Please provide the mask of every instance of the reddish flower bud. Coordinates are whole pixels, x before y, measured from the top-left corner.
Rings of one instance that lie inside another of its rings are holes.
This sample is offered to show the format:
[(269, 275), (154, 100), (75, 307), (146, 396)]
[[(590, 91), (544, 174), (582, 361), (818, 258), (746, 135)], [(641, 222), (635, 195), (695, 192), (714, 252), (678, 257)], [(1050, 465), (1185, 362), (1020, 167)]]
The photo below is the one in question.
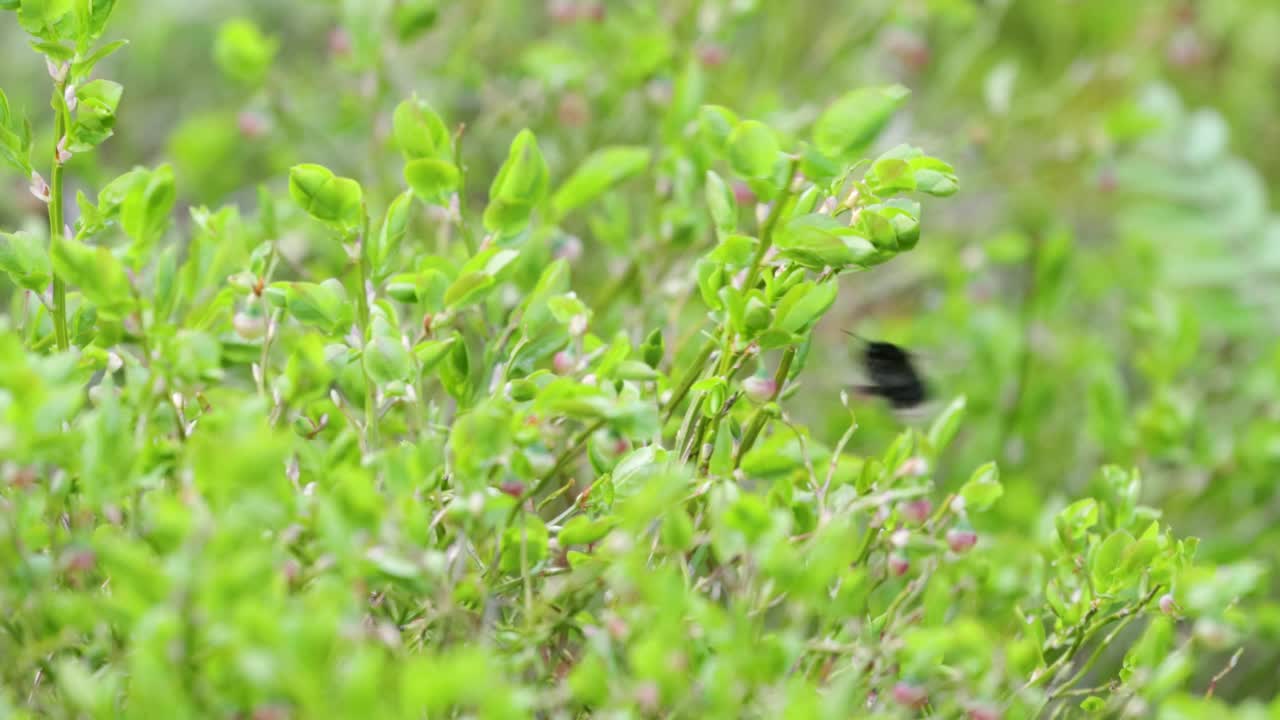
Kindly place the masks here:
[(348, 54), (351, 50), (351, 40), (350, 36), (345, 29), (339, 27), (332, 30), (328, 36), (328, 48), (330, 53), (335, 56), (343, 56)]
[(505, 494), (515, 498), (519, 498), (525, 493), (525, 485), (518, 481), (512, 480), (508, 480), (501, 483), (499, 487), (500, 491)]
[(557, 106), (557, 117), (560, 123), (568, 128), (580, 128), (586, 125), (590, 119), (590, 108), (586, 100), (580, 93), (571, 92), (561, 96)]
[(909, 560), (903, 555), (895, 553), (891, 555), (888, 561), (888, 566), (891, 573), (896, 576), (900, 577), (906, 574), (910, 568)]
[(266, 132), (267, 128), (266, 120), (260, 114), (250, 111), (240, 112), (237, 118), (237, 124), (239, 132), (246, 138), (253, 139), (260, 137)]
[(740, 205), (744, 207), (754, 205), (757, 201), (757, 196), (746, 183), (739, 181), (735, 181), (732, 185), (732, 189), (735, 201)]
[(976, 545), (978, 538), (977, 534), (971, 530), (952, 528), (946, 534), (946, 540), (948, 545), (952, 551), (958, 554), (966, 552)]
[(1118, 181), (1114, 168), (1107, 167), (1098, 172), (1096, 181), (1098, 190), (1103, 193), (1109, 194), (1115, 191), (1118, 187)]
[(51, 195), (51, 190), (49, 186), (42, 176), (37, 172), (33, 171), (31, 175), (29, 189), (32, 195), (42, 202), (49, 203)]
[(647, 714), (651, 715), (657, 713), (660, 708), (661, 695), (658, 686), (652, 682), (645, 682), (638, 686), (635, 691), (635, 697), (637, 705)]
[(923, 498), (919, 498), (908, 502), (901, 506), (902, 514), (907, 521), (913, 524), (922, 524), (928, 519), (933, 507), (930, 500)]
[(745, 394), (750, 400), (756, 403), (764, 403), (770, 401), (774, 396), (777, 391), (777, 384), (772, 378), (754, 376), (743, 380), (742, 387)]
[(710, 43), (699, 46), (697, 50), (697, 56), (702, 65), (709, 68), (719, 67), (726, 61), (728, 54), (723, 46), (715, 43)]
[(877, 529), (883, 527), (890, 514), (889, 507), (882, 505), (877, 508), (870, 522), (870, 528)]
[(896, 471), (896, 476), (899, 477), (909, 476), (914, 477), (920, 477), (926, 474), (929, 468), (928, 461), (921, 457), (914, 456), (903, 461)]
[(560, 375), (566, 375), (573, 371), (575, 363), (571, 354), (565, 351), (561, 351), (554, 354), (552, 363), (554, 372)]
[(576, 4), (573, 0), (550, 0), (547, 4), (546, 9), (548, 16), (554, 23), (561, 24), (568, 24), (577, 20), (578, 14), (578, 10)]
[(904, 707), (915, 708), (923, 707), (927, 701), (927, 695), (924, 689), (915, 685), (904, 682), (898, 682), (893, 689), (893, 697), (896, 702)]
[(996, 707), (990, 704), (984, 703), (971, 705), (967, 711), (968, 720), (1001, 720), (1002, 715)]
[(1165, 614), (1171, 616), (1176, 616), (1180, 610), (1172, 594), (1166, 593), (1161, 596), (1158, 602), (1160, 610)]
[(905, 69), (911, 72), (919, 72), (927, 66), (931, 58), (930, 48), (925, 38), (913, 31), (899, 28), (888, 31), (886, 39), (886, 48), (901, 64)]

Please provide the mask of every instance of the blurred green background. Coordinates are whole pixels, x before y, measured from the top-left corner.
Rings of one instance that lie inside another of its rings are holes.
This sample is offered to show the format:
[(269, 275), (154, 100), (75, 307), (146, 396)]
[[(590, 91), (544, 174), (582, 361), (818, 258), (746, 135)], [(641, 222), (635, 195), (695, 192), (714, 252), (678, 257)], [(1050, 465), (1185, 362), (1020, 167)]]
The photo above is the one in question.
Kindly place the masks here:
[[(471, 178), (491, 178), (520, 128), (534, 129), (556, 179), (561, 179), (592, 149), (607, 144), (657, 144), (681, 131), (662, 124), (671, 103), (719, 103), (785, 131), (802, 131), (830, 99), (857, 85), (901, 82), (913, 96), (880, 143), (887, 148), (904, 138), (957, 165), (961, 194), (929, 211), (921, 247), (874, 273), (850, 276), (807, 361), (812, 370), (787, 409), (833, 442), (847, 420), (836, 393), (859, 377), (844, 330), (904, 343), (918, 353), (940, 403), (964, 394), (971, 414), (949, 460), (961, 469), (998, 458), (1008, 492), (987, 532), (1050, 533), (1053, 512), (1090, 489), (1103, 462), (1141, 467), (1146, 497), (1178, 534), (1200, 536), (1202, 558), (1226, 564), (1256, 562), (1272, 570), (1280, 559), (1280, 342), (1280, 219), (1273, 209), (1280, 191), (1280, 135), (1280, 5), (1271, 0), (867, 0), (859, 2), (478, 0), (456, 3), (405, 3), (395, 18), (373, 17), (361, 2), (140, 0), (118, 7), (107, 36), (131, 41), (98, 70), (125, 85), (116, 138), (67, 166), (71, 188), (96, 188), (130, 166), (174, 163), (182, 205), (253, 204), (258, 183), (281, 184), (291, 164), (319, 161), (385, 199), (401, 184), (387, 145), (390, 111), (415, 91), (465, 130), (462, 146)], [(663, 217), (661, 236), (636, 243), (608, 223), (612, 210), (578, 221), (587, 289), (602, 293), (630, 259), (670, 298), (682, 294), (703, 239), (682, 236), (683, 217)], [(32, 117), (41, 149), (52, 146), (46, 70), (8, 14), (0, 31), (0, 86)], [(1275, 606), (1220, 695), (1269, 697), (1278, 678), (1280, 606)], [(878, 453), (907, 420), (865, 404), (851, 450)], [(0, 201), (0, 227), (45, 223), (22, 178), (8, 177)], [(483, 206), (487, 180), (471, 181), (469, 207)], [(378, 40), (388, 21), (403, 34), (397, 43)], [(250, 18), (267, 38), (228, 21)], [(247, 49), (275, 50), (258, 63)]]

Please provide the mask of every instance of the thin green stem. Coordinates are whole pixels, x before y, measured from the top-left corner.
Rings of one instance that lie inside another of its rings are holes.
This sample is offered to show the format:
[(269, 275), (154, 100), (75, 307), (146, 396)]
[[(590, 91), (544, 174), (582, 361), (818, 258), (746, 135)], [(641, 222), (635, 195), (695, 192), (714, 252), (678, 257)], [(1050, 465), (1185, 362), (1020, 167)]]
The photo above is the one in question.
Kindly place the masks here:
[(759, 280), (759, 273), (765, 257), (773, 245), (773, 233), (781, 214), (792, 194), (792, 187), (799, 163), (798, 158), (793, 158), (790, 162), (787, 173), (785, 184), (770, 211), (761, 229), (760, 241), (743, 287), (743, 292), (749, 292)]
[[(55, 85), (55, 123), (53, 163), (49, 204), (50, 246), (63, 232), (64, 221), (63, 212), (63, 165), (58, 149), (66, 132), (67, 122), (65, 101), (63, 97), (64, 89), (61, 82)], [(66, 286), (62, 278), (55, 274), (53, 280), (53, 320), (58, 350), (64, 352), (70, 349), (70, 343), (67, 325)]]
[(669, 420), (692, 386), (697, 380), (716, 345), (714, 341), (708, 340), (699, 351), (677, 389), (673, 393), (667, 404), (665, 420)]
[[(367, 345), (370, 339), (370, 312), (367, 294), (367, 253), (369, 221), (367, 209), (365, 208), (361, 233), (357, 239), (358, 249), (356, 261), (357, 271), (357, 302), (360, 336), (362, 348)], [(366, 450), (370, 453), (374, 452), (378, 444), (378, 437), (375, 401), (376, 397), (375, 384), (362, 363), (362, 371), (365, 383), (364, 413), (365, 417)]]
[(774, 386), (767, 401), (757, 408), (750, 421), (734, 459), (734, 469), (738, 468), (743, 458), (755, 443), (767, 420), (766, 409), (770, 403), (775, 402), (782, 390), (797, 352), (796, 347), (791, 345), (784, 353), (774, 377)]

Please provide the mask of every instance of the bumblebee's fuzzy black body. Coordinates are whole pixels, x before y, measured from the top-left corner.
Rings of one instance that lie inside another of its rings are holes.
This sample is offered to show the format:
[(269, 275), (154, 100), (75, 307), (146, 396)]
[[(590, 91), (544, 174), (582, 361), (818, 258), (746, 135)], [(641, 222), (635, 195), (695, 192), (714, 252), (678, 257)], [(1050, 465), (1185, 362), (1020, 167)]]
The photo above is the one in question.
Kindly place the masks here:
[(926, 384), (914, 366), (910, 353), (891, 343), (867, 340), (863, 355), (864, 368), (868, 376), (869, 384), (859, 388), (862, 392), (884, 398), (893, 408), (901, 410), (917, 407), (927, 399), (928, 391)]

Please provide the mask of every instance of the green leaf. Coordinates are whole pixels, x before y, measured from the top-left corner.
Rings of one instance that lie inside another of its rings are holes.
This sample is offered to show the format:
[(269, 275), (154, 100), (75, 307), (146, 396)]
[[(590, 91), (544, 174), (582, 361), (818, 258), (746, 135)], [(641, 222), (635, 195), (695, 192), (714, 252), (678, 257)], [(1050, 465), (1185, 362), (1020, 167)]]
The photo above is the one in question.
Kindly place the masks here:
[(219, 67), (228, 77), (250, 86), (256, 86), (262, 83), (273, 61), (279, 45), (277, 39), (265, 35), (251, 20), (244, 18), (235, 18), (225, 22), (219, 29), (214, 45), (214, 59)]
[(19, 286), (35, 292), (44, 292), (48, 287), (52, 277), (52, 268), (48, 253), (39, 238), (27, 232), (20, 232), (12, 234), (0, 232), (0, 268)]
[(390, 263), (398, 251), (407, 231), (413, 195), (411, 191), (405, 191), (396, 197), (389, 205), (377, 235), (370, 239), (368, 254), (373, 276), (378, 281), (391, 272)]
[(535, 207), (545, 199), (549, 183), (549, 169), (532, 132), (526, 128), (518, 134), (510, 146), (508, 157), (491, 185), (489, 202), (484, 213), (484, 224), (487, 230), (509, 235), (514, 234), (525, 228)]
[[(72, 64), (72, 76), (82, 77), (90, 75), (98, 63), (129, 44), (128, 40), (121, 39), (105, 44), (90, 54)], [(105, 4), (100, 0), (96, 0), (95, 5)]]
[(295, 165), (290, 171), (289, 182), (290, 195), (298, 205), (316, 219), (353, 228), (361, 223), (363, 197), (360, 185), (354, 180), (338, 177), (326, 168), (316, 164)]
[(1003, 495), (1004, 490), (999, 480), (998, 468), (994, 462), (989, 462), (976, 469), (970, 478), (960, 490), (959, 494), (964, 500), (964, 506), (967, 511), (982, 512), (986, 510)]
[(531, 569), (548, 556), (549, 536), (545, 523), (537, 516), (530, 513), (522, 513), (512, 527), (507, 528), (503, 535), (502, 554), (500, 566), (504, 572), (515, 573), (525, 569)]
[(720, 176), (713, 171), (708, 170), (706, 174), (705, 193), (705, 199), (713, 221), (719, 233), (724, 234), (733, 232), (737, 228), (738, 210), (735, 197), (732, 191)]
[(38, 37), (52, 40), (54, 33), (53, 28), (71, 9), (72, 4), (71, 0), (20, 0), (18, 7), (18, 21), (26, 31)]
[(1105, 539), (1096, 549), (1091, 558), (1089, 571), (1094, 587), (1100, 592), (1109, 592), (1113, 586), (1112, 577), (1119, 569), (1124, 552), (1135, 540), (1131, 534), (1123, 530), (1117, 530)]
[(363, 365), (370, 378), (380, 386), (391, 382), (408, 380), (412, 369), (412, 359), (409, 352), (398, 337), (384, 336), (375, 336), (366, 344), (363, 354)]
[(1075, 547), (1076, 542), (1092, 527), (1098, 523), (1098, 503), (1093, 498), (1085, 498), (1069, 505), (1057, 514), (1055, 524), (1059, 537), (1065, 546), (1070, 549)]
[(480, 253), (463, 267), (458, 278), (449, 287), (444, 296), (445, 305), (450, 308), (458, 308), (480, 301), (496, 286), (498, 274), (519, 256), (515, 250), (491, 248)]
[(921, 157), (910, 160), (910, 166), (914, 174), (915, 184), (918, 191), (939, 197), (945, 197), (955, 194), (959, 188), (957, 175), (951, 165), (935, 158), (929, 157)]
[(430, 158), (452, 162), (453, 155), (451, 138), (443, 121), (427, 102), (415, 96), (398, 104), (393, 115), (393, 132), (396, 143), (406, 160)]
[(441, 361), (447, 357), (453, 346), (459, 340), (456, 335), (446, 339), (425, 341), (414, 347), (413, 353), (421, 367), (422, 373), (430, 373)]
[(698, 115), (698, 129), (699, 135), (705, 144), (711, 149), (717, 152), (721, 151), (726, 147), (729, 137), (739, 123), (738, 116), (730, 109), (716, 105), (706, 105), (701, 108)]
[(137, 182), (121, 203), (120, 214), (121, 226), (134, 241), (129, 248), (129, 259), (136, 268), (148, 259), (154, 244), (168, 226), (171, 211), (175, 203), (176, 193), (172, 168), (166, 163), (147, 174), (145, 183)]
[(561, 547), (567, 547), (571, 545), (589, 545), (599, 541), (607, 535), (618, 522), (615, 518), (607, 517), (592, 519), (584, 515), (579, 515), (569, 520), (560, 531), (557, 537)]
[(729, 136), (727, 150), (730, 163), (736, 172), (747, 178), (767, 178), (772, 175), (781, 151), (772, 129), (758, 121), (748, 120), (739, 123)]
[(957, 432), (966, 410), (967, 400), (965, 396), (958, 396), (934, 420), (927, 434), (928, 443), (935, 454), (941, 453), (950, 443)]
[(781, 255), (810, 269), (821, 270), (829, 267), (837, 269), (866, 262), (874, 256), (875, 248), (868, 240), (857, 235), (856, 230), (829, 216), (815, 213), (789, 219), (777, 231), (775, 241)]
[(869, 146), (887, 125), (893, 114), (909, 94), (909, 90), (900, 85), (882, 87), (862, 88), (850, 92), (838, 99), (821, 114), (813, 128), (813, 140), (818, 150), (828, 156), (848, 158), (862, 151)]
[(54, 238), (51, 249), (52, 266), (54, 273), (69, 285), (78, 288), (85, 297), (97, 307), (101, 315), (120, 318), (132, 309), (134, 299), (131, 285), (123, 265), (106, 247), (92, 247), (73, 239), (60, 236)]
[(7, 96), (0, 89), (0, 160), (20, 171), (25, 176), (31, 175), (32, 169), (29, 158), (31, 145), (30, 129), (25, 119), (17, 117), (12, 113)]
[(76, 88), (78, 105), (75, 115), (76, 119), (71, 135), (72, 137), (68, 149), (74, 152), (84, 152), (102, 143), (113, 134), (118, 105), (123, 93), (123, 88), (119, 83), (98, 79)]
[(32, 48), (49, 59), (59, 63), (67, 62), (73, 58), (75, 54), (75, 50), (60, 43), (48, 41), (37, 41), (31, 41)]
[(909, 163), (903, 159), (882, 157), (874, 163), (865, 180), (877, 194), (883, 195), (910, 191), (916, 189), (916, 178)]
[(344, 288), (340, 282), (331, 278), (321, 283), (299, 282), (277, 282), (268, 287), (266, 294), (269, 301), (283, 309), (302, 323), (314, 326), (329, 334), (345, 330), (352, 324), (354, 316), (352, 304), (348, 299)]
[(551, 204), (553, 217), (559, 219), (576, 209), (589, 203), (614, 186), (644, 171), (650, 161), (650, 150), (641, 146), (616, 146), (602, 148), (592, 153), (559, 188), (552, 197)]
[(404, 168), (404, 176), (406, 181), (416, 195), (424, 201), (429, 203), (438, 204), (451, 193), (459, 188), (461, 181), (461, 174), (456, 166), (451, 162), (434, 158), (419, 158), (408, 161)]
[[(116, 0), (75, 0), (75, 7), (79, 36), (78, 40), (82, 47), (98, 39), (102, 34), (116, 4)], [(91, 54), (82, 61), (83, 67), (72, 68), (75, 76), (87, 76), (97, 62), (128, 42), (122, 40), (110, 43)]]
[(403, 0), (397, 3), (393, 12), (393, 21), (395, 25), (398, 40), (403, 43), (409, 42), (431, 28), (435, 23), (438, 16), (438, 0)]
[(773, 328), (786, 333), (795, 334), (806, 332), (834, 304), (838, 291), (837, 282), (829, 281), (818, 284), (806, 281), (792, 288), (778, 303)]

